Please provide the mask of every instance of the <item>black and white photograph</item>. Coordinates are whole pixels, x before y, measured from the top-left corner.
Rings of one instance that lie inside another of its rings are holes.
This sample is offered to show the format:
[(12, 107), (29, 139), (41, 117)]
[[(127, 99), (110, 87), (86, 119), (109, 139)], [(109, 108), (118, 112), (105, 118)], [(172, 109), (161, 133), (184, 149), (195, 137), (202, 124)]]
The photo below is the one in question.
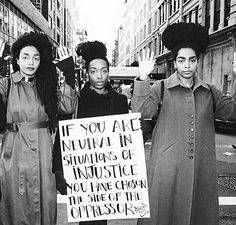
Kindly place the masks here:
[(236, 0), (17, 0), (0, 0), (0, 225), (236, 225)]

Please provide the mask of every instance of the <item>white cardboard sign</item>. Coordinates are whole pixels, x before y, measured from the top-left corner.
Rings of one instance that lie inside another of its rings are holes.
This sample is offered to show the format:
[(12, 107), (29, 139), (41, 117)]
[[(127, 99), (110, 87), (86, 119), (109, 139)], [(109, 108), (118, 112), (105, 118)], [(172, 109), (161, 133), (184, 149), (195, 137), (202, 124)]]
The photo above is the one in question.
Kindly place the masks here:
[(128, 114), (117, 115), (78, 119), (59, 121), (60, 140), (62, 155), (62, 160), (65, 178), (69, 186), (67, 189), (68, 194), (66, 198), (67, 202), (68, 222), (73, 222), (110, 219), (145, 218), (150, 216), (146, 170), (143, 140), (140, 125), (140, 113), (132, 113)]

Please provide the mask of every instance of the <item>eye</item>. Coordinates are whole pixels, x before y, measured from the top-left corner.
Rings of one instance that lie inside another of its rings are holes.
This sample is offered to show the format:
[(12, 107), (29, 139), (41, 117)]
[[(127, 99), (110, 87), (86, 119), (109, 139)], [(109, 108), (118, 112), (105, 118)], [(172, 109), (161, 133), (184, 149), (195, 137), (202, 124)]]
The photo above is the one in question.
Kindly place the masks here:
[(96, 71), (94, 70), (90, 70), (90, 74), (95, 74)]
[(105, 74), (108, 73), (108, 69), (104, 69), (101, 71)]
[(40, 60), (40, 57), (35, 57), (35, 60), (38, 61)]
[(183, 63), (185, 61), (181, 59), (178, 59), (178, 61), (179, 63)]
[(195, 59), (191, 59), (191, 62), (194, 63), (198, 60)]

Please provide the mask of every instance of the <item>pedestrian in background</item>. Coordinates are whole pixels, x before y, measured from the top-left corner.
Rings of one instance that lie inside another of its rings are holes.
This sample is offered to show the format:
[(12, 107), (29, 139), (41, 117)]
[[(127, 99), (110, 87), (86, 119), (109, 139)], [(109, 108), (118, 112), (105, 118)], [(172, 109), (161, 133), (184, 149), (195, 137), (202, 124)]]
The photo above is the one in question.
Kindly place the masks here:
[[(34, 31), (31, 31), (20, 36), (13, 44), (11, 49), (12, 59), (12, 63), (14, 72), (11, 76), (0, 79), (0, 93), (7, 105), (7, 128), (3, 138), (0, 154), (0, 185), (2, 194), (2, 198), (0, 202), (0, 225), (17, 225), (21, 224), (36, 225), (56, 225), (56, 211), (57, 210), (55, 177), (52, 171), (52, 160), (53, 140), (50, 132), (54, 132), (57, 125), (57, 92), (56, 94), (57, 80), (56, 69), (53, 63), (52, 44), (49, 40), (46, 34)], [(8, 89), (8, 84), (10, 81), (9, 91)], [(10, 94), (7, 96), (8, 90)]]
[(208, 84), (200, 79), (197, 74), (200, 53), (204, 52), (208, 45), (209, 41), (208, 29), (198, 24), (180, 22), (168, 26), (162, 36), (162, 40), (165, 47), (172, 51), (176, 72), (164, 80), (164, 93), (163, 102), (158, 116), (157, 114), (160, 100), (161, 86), (161, 81), (157, 81), (150, 90), (148, 75), (153, 68), (154, 62), (152, 53), (149, 59), (149, 52), (140, 64), (149, 64), (145, 70), (140, 70), (140, 76), (134, 81), (134, 92), (132, 100), (132, 111), (141, 112), (142, 118), (147, 118), (158, 117), (152, 136), (152, 145), (149, 162), (148, 175), (151, 218), (138, 220), (139, 225), (218, 225), (218, 204), (217, 181), (216, 160), (214, 118), (229, 119), (236, 119), (236, 103), (234, 98), (226, 96), (212, 84)]
[[(126, 96), (118, 93), (114, 90), (108, 82), (109, 76), (109, 64), (108, 60), (106, 56), (107, 52), (106, 46), (101, 42), (97, 41), (89, 42), (89, 41), (78, 45), (76, 49), (77, 55), (82, 56), (85, 61), (85, 67), (89, 81), (85, 83), (85, 84), (81, 91), (78, 103), (78, 107), (76, 109), (77, 118), (84, 118), (100, 116), (120, 114), (128, 113), (128, 102)], [(53, 159), (53, 170), (56, 175), (56, 179), (58, 190), (63, 194), (67, 194), (66, 187), (66, 182), (64, 178), (63, 173), (61, 154), (59, 135), (57, 134), (55, 139)], [(73, 60), (69, 60), (64, 57), (66, 51), (62, 49), (60, 52), (61, 57), (66, 59), (63, 60), (66, 65), (63, 65), (63, 68), (74, 68)], [(104, 220), (99, 221), (92, 221), (80, 222), (81, 225), (106, 225), (108, 221)]]

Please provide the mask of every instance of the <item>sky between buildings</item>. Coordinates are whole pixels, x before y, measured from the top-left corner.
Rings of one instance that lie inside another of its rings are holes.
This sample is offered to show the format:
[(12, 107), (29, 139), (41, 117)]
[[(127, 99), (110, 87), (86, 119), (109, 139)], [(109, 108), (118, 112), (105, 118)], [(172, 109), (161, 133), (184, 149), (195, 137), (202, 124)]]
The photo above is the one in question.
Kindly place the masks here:
[(117, 31), (122, 21), (122, 16), (124, 4), (124, 0), (76, 0), (76, 7), (79, 11), (79, 25), (82, 27), (87, 28), (88, 34), (88, 40), (91, 41), (96, 40), (101, 41), (106, 44), (108, 52), (108, 58), (111, 62), (111, 57), (114, 46), (114, 41), (117, 37)]

